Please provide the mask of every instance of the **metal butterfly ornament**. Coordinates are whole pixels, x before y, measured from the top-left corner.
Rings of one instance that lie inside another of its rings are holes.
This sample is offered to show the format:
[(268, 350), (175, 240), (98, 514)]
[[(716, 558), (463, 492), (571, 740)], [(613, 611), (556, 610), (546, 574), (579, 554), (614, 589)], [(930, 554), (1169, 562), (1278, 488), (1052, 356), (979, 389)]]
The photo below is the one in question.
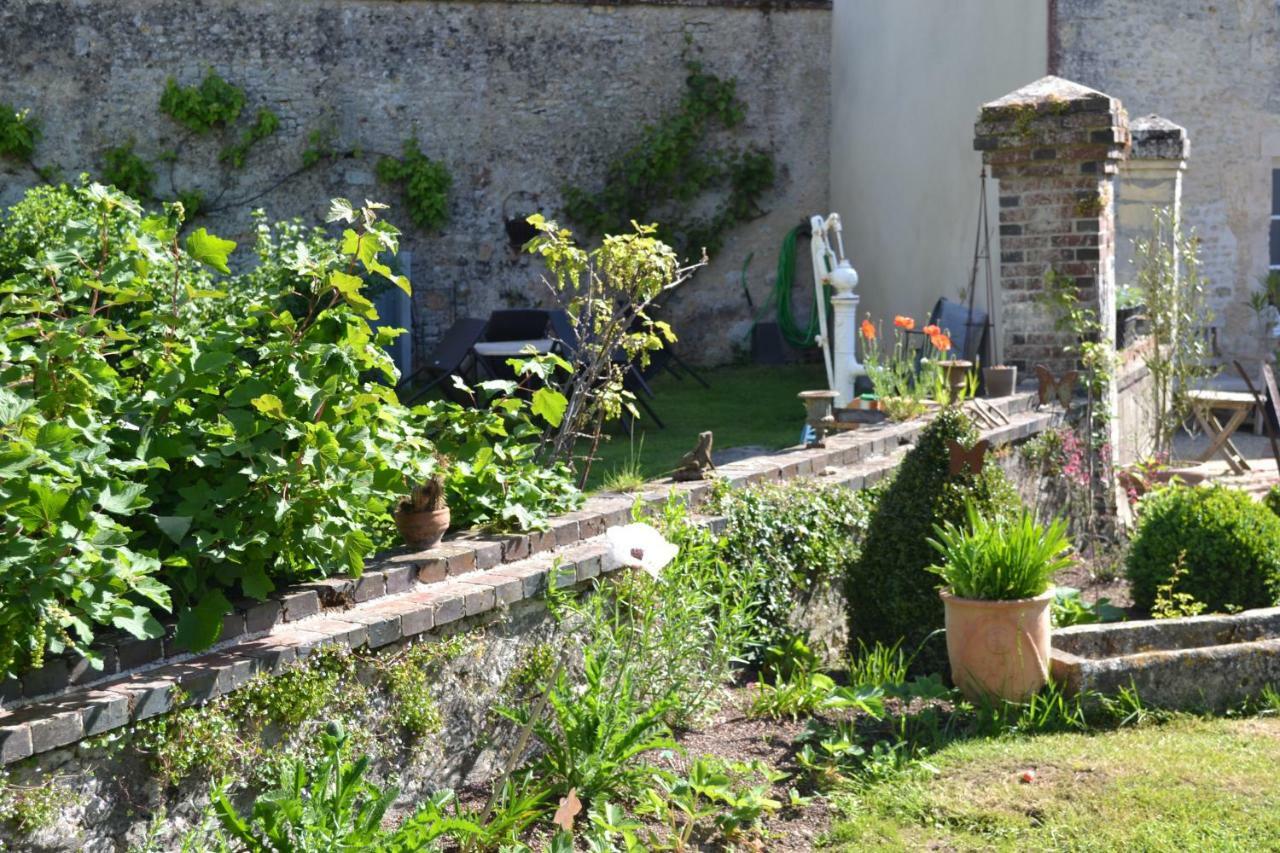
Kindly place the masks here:
[(1068, 371), (1056, 379), (1045, 364), (1037, 364), (1034, 368), (1039, 381), (1039, 403), (1043, 406), (1055, 398), (1065, 407), (1069, 407), (1079, 374), (1077, 370)]

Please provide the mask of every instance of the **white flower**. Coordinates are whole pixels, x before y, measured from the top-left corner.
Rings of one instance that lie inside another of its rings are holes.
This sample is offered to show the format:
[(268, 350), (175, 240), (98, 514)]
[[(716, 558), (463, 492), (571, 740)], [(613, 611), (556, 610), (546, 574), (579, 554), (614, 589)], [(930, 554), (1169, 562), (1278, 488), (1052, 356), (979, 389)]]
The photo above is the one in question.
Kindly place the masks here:
[(620, 565), (643, 570), (656, 580), (661, 580), (661, 570), (674, 559), (678, 552), (678, 546), (668, 541), (654, 527), (644, 523), (635, 523), (619, 527), (611, 528), (606, 532), (613, 557)]

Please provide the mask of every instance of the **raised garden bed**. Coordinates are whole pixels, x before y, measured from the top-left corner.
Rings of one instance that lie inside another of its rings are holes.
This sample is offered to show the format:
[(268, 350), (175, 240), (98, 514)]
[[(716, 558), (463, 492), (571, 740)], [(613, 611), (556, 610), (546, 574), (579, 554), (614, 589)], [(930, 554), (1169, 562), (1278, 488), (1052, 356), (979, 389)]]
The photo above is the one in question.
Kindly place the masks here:
[(1085, 691), (1114, 694), (1123, 689), (1136, 689), (1144, 704), (1164, 708), (1222, 711), (1256, 698), (1265, 686), (1280, 685), (1280, 607), (1234, 614), (1076, 626), (1058, 630), (1053, 634), (1051, 666), (1052, 676), (1074, 692)]

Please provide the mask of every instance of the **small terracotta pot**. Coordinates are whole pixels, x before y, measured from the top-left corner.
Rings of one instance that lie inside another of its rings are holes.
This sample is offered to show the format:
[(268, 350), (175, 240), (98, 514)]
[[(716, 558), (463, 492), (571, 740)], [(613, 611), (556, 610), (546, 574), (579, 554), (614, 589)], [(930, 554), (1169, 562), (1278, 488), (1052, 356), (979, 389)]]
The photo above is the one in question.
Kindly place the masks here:
[(396, 524), (402, 538), (408, 546), (421, 549), (431, 548), (438, 544), (449, 527), (451, 516), (448, 506), (441, 509), (417, 511), (403, 508), (397, 509), (394, 515)]
[(952, 394), (953, 402), (960, 392), (965, 388), (968, 371), (973, 367), (973, 362), (966, 360), (956, 360), (937, 361), (937, 364), (946, 370), (947, 382)]
[(940, 593), (944, 603), (946, 637), (952, 679), (970, 701), (981, 701), (994, 698), (1017, 702), (1024, 701), (1047, 683), (1049, 668), (1051, 627), (1049, 607), (1054, 595), (1051, 590), (1034, 598), (1009, 601), (995, 601), (959, 598), (944, 591)]
[(1017, 382), (1017, 366), (996, 366), (994, 367), (983, 368), (983, 376), (985, 392), (985, 396), (989, 398), (1007, 397), (1013, 395)]

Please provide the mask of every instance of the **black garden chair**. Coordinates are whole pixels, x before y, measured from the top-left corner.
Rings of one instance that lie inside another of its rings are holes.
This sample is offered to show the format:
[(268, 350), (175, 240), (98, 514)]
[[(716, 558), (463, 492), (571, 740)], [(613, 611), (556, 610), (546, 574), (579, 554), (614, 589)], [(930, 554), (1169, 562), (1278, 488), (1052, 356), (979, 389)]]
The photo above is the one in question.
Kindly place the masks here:
[(454, 322), (435, 347), (424, 366), (403, 379), (395, 389), (405, 403), (409, 404), (421, 398), (439, 384), (445, 397), (465, 405), (472, 402), (454, 386), (451, 377), (456, 376), (466, 380), (474, 373), (478, 363), (472, 349), (485, 333), (487, 321), (479, 318), (462, 318)]

